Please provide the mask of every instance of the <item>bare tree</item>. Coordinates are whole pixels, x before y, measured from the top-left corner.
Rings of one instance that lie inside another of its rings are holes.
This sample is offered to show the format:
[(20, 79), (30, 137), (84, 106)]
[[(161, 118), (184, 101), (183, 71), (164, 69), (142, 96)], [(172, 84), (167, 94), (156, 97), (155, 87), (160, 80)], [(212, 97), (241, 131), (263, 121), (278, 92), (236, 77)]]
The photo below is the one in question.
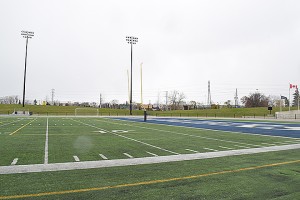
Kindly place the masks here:
[(195, 101), (190, 101), (190, 103), (189, 103), (192, 108), (193, 109), (197, 109), (197, 102)]
[(241, 101), (245, 104), (245, 107), (267, 107), (269, 103), (269, 98), (262, 94), (258, 92), (254, 93), (252, 93), (248, 96), (246, 96), (242, 97)]
[(175, 90), (171, 92), (168, 98), (169, 98), (169, 102), (171, 106), (171, 109), (174, 110), (179, 109), (180, 105), (186, 97), (185, 96), (183, 92), (180, 93), (176, 90)]
[(176, 108), (176, 103), (177, 97), (179, 92), (175, 90), (171, 92), (170, 92), (168, 97), (169, 101), (169, 103), (171, 106), (171, 110), (175, 110)]

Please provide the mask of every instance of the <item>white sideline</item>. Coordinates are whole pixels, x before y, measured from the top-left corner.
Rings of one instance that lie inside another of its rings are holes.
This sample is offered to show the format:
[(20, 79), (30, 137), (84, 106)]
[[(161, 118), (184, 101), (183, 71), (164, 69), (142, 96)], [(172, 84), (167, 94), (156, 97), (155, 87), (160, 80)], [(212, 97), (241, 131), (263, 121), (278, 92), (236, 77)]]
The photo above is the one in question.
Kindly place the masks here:
[(124, 166), (128, 166), (146, 164), (162, 163), (180, 161), (195, 160), (221, 157), (241, 155), (254, 154), (259, 153), (279, 151), (285, 150), (300, 149), (300, 144), (291, 144), (293, 145), (274, 146), (248, 149), (234, 150), (226, 151), (212, 152), (189, 154), (174, 155), (166, 156), (150, 157), (140, 158), (126, 159), (110, 160), (92, 161), (80, 162), (62, 163), (40, 164), (26, 165), (4, 166), (0, 166), (0, 174), (5, 174), (28, 173), (38, 172), (61, 171), (67, 170), (86, 169), (102, 168), (109, 167)]

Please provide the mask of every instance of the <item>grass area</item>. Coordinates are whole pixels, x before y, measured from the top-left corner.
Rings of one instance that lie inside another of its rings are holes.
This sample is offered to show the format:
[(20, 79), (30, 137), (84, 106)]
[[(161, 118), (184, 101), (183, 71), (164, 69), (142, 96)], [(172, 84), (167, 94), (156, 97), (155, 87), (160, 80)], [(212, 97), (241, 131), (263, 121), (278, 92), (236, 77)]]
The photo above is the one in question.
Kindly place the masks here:
[(143, 123), (119, 121), (101, 118), (43, 118), (3, 118), (2, 126), (0, 128), (0, 150), (2, 157), (0, 160), (0, 165), (9, 165), (14, 158), (19, 158), (18, 164), (35, 164), (44, 162), (44, 150), (47, 120), (48, 120), (49, 142), (49, 163), (74, 162), (74, 155), (79, 157), (81, 161), (100, 160), (99, 154), (103, 154), (109, 159), (122, 159), (127, 158), (126, 153), (134, 157), (147, 157), (152, 156), (148, 152), (161, 156), (179, 154), (187, 154), (192, 152), (185, 149), (191, 149), (198, 152), (206, 152), (215, 150), (219, 151), (233, 149), (253, 148), (257, 147), (270, 146), (275, 143), (285, 142), (298, 143), (294, 138), (289, 139), (278, 137), (266, 137), (257, 135), (205, 130)]
[[(249, 170), (244, 171), (213, 175), (212, 173), (263, 165), (299, 159), (300, 153), (297, 149), (289, 151), (266, 153), (254, 155), (241, 156), (180, 162), (122, 167), (72, 171), (5, 175), (1, 175), (0, 178), (2, 183), (1, 188), (0, 199), (4, 196), (27, 194), (34, 194), (46, 192), (53, 192), (104, 187), (109, 186), (120, 186), (115, 188), (108, 188), (100, 190), (80, 192), (80, 191), (56, 195), (49, 195), (33, 198), (34, 199), (163, 199), (273, 199), (299, 199), (300, 195), (299, 189), (300, 183), (300, 176), (299, 163)], [(211, 174), (207, 176), (164, 182), (160, 183), (155, 181), (197, 175), (199, 174)], [(140, 183), (145, 181), (154, 181), (150, 184), (131, 186), (126, 184)]]
[[(0, 175), (1, 188), (0, 193), (0, 199), (10, 196), (33, 194), (40, 194), (40, 196), (28, 196), (33, 199), (188, 199), (298, 199), (300, 195), (299, 189), (300, 185), (300, 161), (276, 166), (268, 166), (271, 164), (299, 160), (300, 150), (293, 150), (199, 160), (107, 168), (21, 174)], [(149, 151), (159, 156), (174, 155), (174, 153), (187, 154), (193, 153), (186, 149), (190, 149), (200, 152), (209, 152), (211, 148), (220, 151), (225, 151), (224, 147), (235, 149), (251, 148), (267, 146), (276, 143), (299, 143), (298, 139), (277, 137), (265, 137), (256, 135), (217, 131), (125, 121), (114, 120), (106, 118), (44, 117), (0, 117), (0, 166), (8, 166), (15, 157), (19, 159), (17, 165), (24, 164), (44, 164), (44, 155), (45, 139), (48, 120), (49, 150), (49, 163), (74, 162), (74, 154), (82, 161), (101, 160), (100, 153), (112, 160), (117, 159), (126, 159), (125, 152), (136, 158), (149, 157)], [(238, 169), (250, 168), (244, 171)]]
[[(233, 117), (240, 118), (245, 116), (249, 116), (253, 117), (258, 116), (267, 116), (270, 114), (266, 107), (260, 108), (229, 108), (213, 109), (191, 110), (185, 110), (163, 111), (148, 111), (148, 114), (155, 116), (162, 116), (201, 117)], [(35, 115), (52, 115), (75, 116), (75, 108), (82, 108), (84, 107), (68, 106), (56, 106), (26, 105), (23, 109), (22, 105), (16, 104), (0, 104), (0, 114), (11, 114), (15, 110), (28, 110)], [(112, 116), (123, 115), (129, 115), (129, 110), (122, 109), (93, 108), (87, 108), (87, 111), (80, 111), (82, 115), (97, 115), (97, 109), (98, 109), (99, 115), (107, 116), (112, 115)], [(133, 110), (133, 115), (143, 115), (143, 110)], [(279, 108), (275, 107), (272, 112), (272, 114), (279, 111)], [(281, 109), (284, 111), (288, 111), (287, 107)], [(291, 110), (296, 110), (296, 107), (292, 107)], [(94, 111), (91, 110), (94, 109)]]

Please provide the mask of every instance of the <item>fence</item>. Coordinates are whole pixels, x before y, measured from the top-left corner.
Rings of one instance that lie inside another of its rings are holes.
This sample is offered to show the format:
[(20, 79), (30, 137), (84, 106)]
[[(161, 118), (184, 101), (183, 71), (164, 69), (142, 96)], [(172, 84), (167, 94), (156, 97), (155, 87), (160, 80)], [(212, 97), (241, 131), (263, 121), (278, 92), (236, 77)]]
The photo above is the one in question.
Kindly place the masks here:
[[(158, 117), (185, 117), (206, 118), (250, 118), (248, 119), (254, 118), (275, 119), (279, 117), (276, 113), (276, 115), (269, 115), (267, 114), (261, 115), (253, 113), (254, 114), (226, 113), (178, 113), (180, 112), (168, 113), (149, 112), (147, 113), (149, 116)], [(75, 112), (33, 112), (32, 115), (37, 116), (96, 116), (94, 117), (101, 116), (130, 116), (128, 111), (123, 111), (125, 112), (101, 112), (97, 113), (93, 112), (86, 112), (79, 114), (75, 115)], [(0, 112), (0, 115), (9, 115), (13, 113), (13, 112), (9, 110), (10, 111), (4, 111)], [(133, 110), (133, 116), (142, 116), (144, 112), (134, 112)], [(298, 119), (300, 119), (300, 114), (296, 114), (298, 115), (293, 115), (293, 118)]]

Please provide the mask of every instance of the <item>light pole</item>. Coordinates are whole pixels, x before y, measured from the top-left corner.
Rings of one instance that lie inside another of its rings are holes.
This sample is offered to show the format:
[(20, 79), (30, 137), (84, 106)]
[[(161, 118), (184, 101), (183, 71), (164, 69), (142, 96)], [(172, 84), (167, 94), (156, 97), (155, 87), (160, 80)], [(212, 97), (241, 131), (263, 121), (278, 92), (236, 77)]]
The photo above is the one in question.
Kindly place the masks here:
[(137, 43), (138, 42), (138, 38), (136, 37), (130, 36), (126, 36), (126, 40), (130, 45), (131, 43), (131, 71), (130, 86), (130, 115), (132, 115), (132, 45)]
[(25, 104), (25, 92), (26, 76), (26, 72), (27, 58), (27, 54), (28, 38), (32, 39), (31, 38), (34, 36), (34, 32), (25, 31), (21, 31), (21, 36), (22, 34), (23, 38), (26, 38), (26, 46), (25, 61), (24, 77), (23, 92), (23, 108)]

